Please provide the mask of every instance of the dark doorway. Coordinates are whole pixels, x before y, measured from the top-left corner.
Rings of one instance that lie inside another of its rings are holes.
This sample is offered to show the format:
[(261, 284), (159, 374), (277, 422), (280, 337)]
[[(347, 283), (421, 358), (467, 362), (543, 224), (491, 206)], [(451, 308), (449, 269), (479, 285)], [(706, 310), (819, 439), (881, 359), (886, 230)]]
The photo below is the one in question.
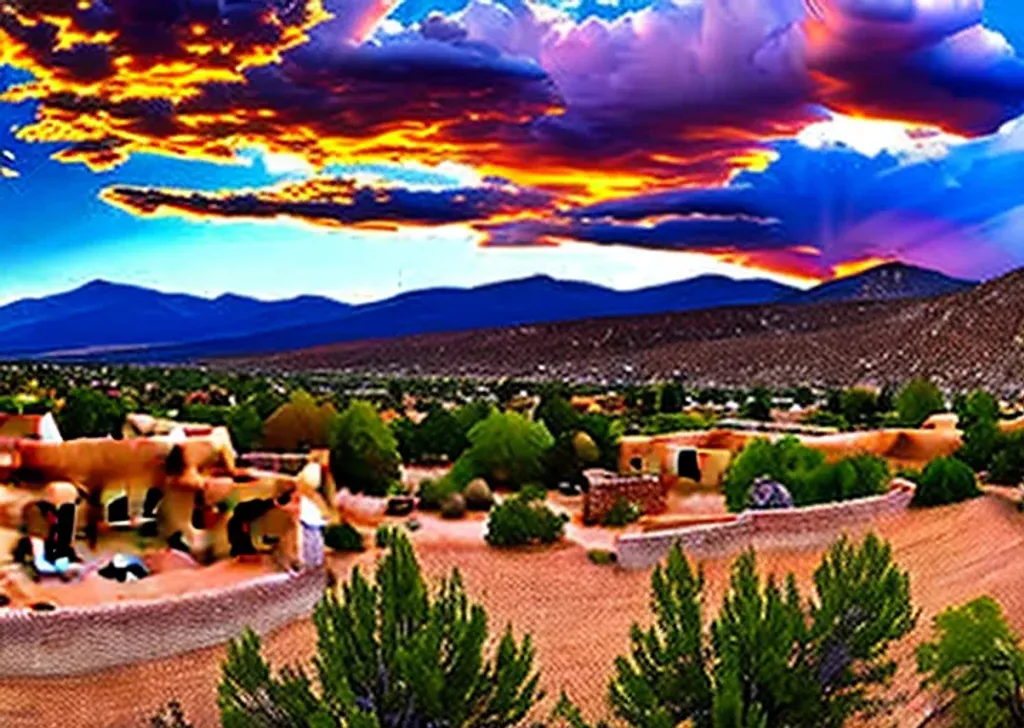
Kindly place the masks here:
[(110, 501), (107, 506), (107, 522), (110, 524), (127, 524), (130, 520), (129, 500), (127, 496), (120, 496)]
[(643, 459), (640, 457), (632, 457), (629, 462), (631, 469), (636, 472), (641, 472), (643, 469)]
[(274, 501), (269, 499), (263, 500), (257, 499), (242, 502), (237, 505), (227, 525), (229, 542), (232, 556), (249, 555), (258, 553), (253, 544), (251, 533), (251, 523), (271, 510), (274, 506)]
[(701, 473), (696, 449), (683, 449), (678, 452), (677, 457), (677, 473), (680, 478), (690, 479), (699, 483), (701, 479)]

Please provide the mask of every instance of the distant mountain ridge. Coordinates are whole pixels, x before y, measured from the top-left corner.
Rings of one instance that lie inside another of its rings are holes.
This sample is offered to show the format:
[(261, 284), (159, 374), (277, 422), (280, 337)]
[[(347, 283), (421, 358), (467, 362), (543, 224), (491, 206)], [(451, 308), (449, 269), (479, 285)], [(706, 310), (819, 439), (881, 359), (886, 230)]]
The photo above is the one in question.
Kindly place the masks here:
[(892, 262), (875, 267), (856, 275), (824, 283), (809, 290), (797, 292), (782, 300), (787, 303), (807, 304), (811, 303), (865, 301), (882, 301), (912, 298), (931, 298), (961, 292), (977, 286), (976, 282), (953, 278), (937, 271), (897, 262)]
[[(882, 289), (881, 285), (857, 283), (869, 273), (803, 291), (765, 279), (741, 280), (711, 275), (630, 291), (620, 291), (585, 282), (559, 280), (543, 275), (468, 288), (436, 288), (404, 293), (380, 302), (352, 305), (315, 295), (270, 302), (227, 293), (212, 299), (189, 295), (165, 293), (137, 286), (95, 281), (70, 291), (38, 299), (25, 299), (0, 307), (0, 358), (42, 358), (174, 363), (207, 358), (276, 353), (346, 342), (600, 317), (689, 312), (719, 307), (814, 302), (808, 295), (824, 289), (825, 300), (837, 301)], [(883, 275), (885, 298), (936, 295), (967, 284), (934, 272), (906, 267), (906, 272), (891, 270)]]

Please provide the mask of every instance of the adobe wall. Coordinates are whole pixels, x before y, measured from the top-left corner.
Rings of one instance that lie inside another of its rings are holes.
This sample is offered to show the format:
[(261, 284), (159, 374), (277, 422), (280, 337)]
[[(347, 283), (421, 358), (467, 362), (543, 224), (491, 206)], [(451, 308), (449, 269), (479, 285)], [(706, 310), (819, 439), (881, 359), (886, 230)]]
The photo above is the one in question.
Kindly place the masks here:
[(621, 535), (617, 542), (617, 563), (624, 568), (644, 568), (652, 566), (665, 558), (674, 544), (679, 543), (687, 554), (694, 558), (710, 558), (731, 555), (749, 547), (762, 548), (802, 548), (826, 545), (846, 530), (861, 525), (879, 517), (906, 509), (914, 495), (910, 489), (896, 489), (885, 495), (808, 507), (767, 511), (746, 511), (729, 523)]
[(239, 636), (247, 626), (263, 635), (276, 628), (309, 615), (322, 596), (327, 585), (326, 570), (319, 568), (295, 573), (277, 573), (234, 587), (195, 593), (161, 600), (129, 601), (88, 608), (59, 608), (52, 612), (0, 609), (0, 678), (65, 676), (87, 673), (107, 668), (167, 657), (225, 643)]
[(584, 497), (583, 521), (588, 524), (600, 523), (616, 502), (623, 498), (630, 502), (639, 504), (644, 515), (654, 515), (662, 513), (667, 509), (667, 488), (656, 475), (644, 474), (620, 476), (602, 470), (589, 470), (585, 472), (590, 487)]

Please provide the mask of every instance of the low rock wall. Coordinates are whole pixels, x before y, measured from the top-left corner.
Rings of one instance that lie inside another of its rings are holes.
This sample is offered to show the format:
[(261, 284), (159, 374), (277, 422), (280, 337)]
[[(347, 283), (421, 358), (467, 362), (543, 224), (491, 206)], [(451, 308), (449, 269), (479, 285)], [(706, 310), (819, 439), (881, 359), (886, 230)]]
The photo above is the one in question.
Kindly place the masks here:
[(128, 601), (88, 608), (58, 608), (50, 613), (19, 609), (0, 609), (0, 678), (69, 676), (144, 661), (168, 657), (224, 643), (239, 636), (247, 626), (262, 635), (289, 622), (308, 616), (323, 594), (327, 582), (325, 569), (320, 568), (294, 573), (275, 573), (240, 585), (157, 600)]
[(912, 490), (896, 489), (885, 495), (808, 507), (765, 511), (746, 511), (731, 522), (719, 524), (622, 535), (617, 542), (617, 563), (624, 568), (644, 568), (652, 566), (665, 558), (674, 544), (679, 543), (687, 554), (695, 558), (711, 558), (733, 554), (752, 546), (759, 548), (804, 548), (827, 544), (849, 528), (863, 524), (875, 518), (905, 510), (913, 495)]
[(654, 515), (662, 513), (667, 509), (667, 487), (661, 483), (657, 476), (644, 474), (622, 476), (599, 470), (589, 470), (585, 472), (590, 487), (584, 497), (583, 521), (587, 524), (597, 524), (602, 522), (606, 515), (621, 498), (639, 505), (644, 515)]

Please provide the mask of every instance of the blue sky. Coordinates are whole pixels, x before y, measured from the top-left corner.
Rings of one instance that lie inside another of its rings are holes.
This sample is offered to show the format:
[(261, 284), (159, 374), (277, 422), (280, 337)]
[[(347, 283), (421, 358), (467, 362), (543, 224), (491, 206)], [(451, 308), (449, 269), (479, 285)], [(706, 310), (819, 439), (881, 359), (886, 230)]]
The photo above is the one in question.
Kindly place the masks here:
[[(168, 215), (154, 218), (134, 215), (99, 198), (100, 192), (113, 186), (183, 190), (201, 194), (227, 190), (257, 190), (309, 176), (301, 159), (242, 150), (240, 164), (220, 165), (139, 151), (113, 170), (100, 172), (49, 158), (68, 144), (16, 140), (14, 130), (31, 123), (37, 114), (36, 103), (0, 103), (0, 149), (14, 153), (6, 162), (19, 176), (0, 183), (0, 302), (67, 289), (98, 278), (208, 295), (230, 291), (269, 299), (313, 292), (351, 301), (375, 300), (405, 290), (441, 285), (463, 286), (536, 274), (588, 280), (620, 288), (634, 288), (716, 271), (743, 277), (768, 275), (793, 281), (786, 273), (792, 266), (759, 263), (786, 257), (758, 241), (737, 249), (752, 256), (745, 266), (722, 262), (675, 227), (660, 237), (649, 232), (661, 223), (644, 221), (642, 237), (626, 219), (607, 220), (599, 230), (578, 222), (582, 214), (561, 208), (559, 221), (543, 221), (544, 237), (557, 237), (560, 244), (480, 246), (479, 230), (462, 223), (438, 227), (404, 226), (395, 233), (316, 226), (307, 220)], [(765, 141), (779, 156), (771, 166), (755, 165), (732, 182), (730, 196), (745, 217), (759, 216), (779, 228), (787, 244), (815, 247), (824, 270), (867, 257), (893, 257), (971, 277), (987, 277), (1024, 264), (1020, 234), (1024, 232), (1024, 192), (1018, 192), (1024, 137), (1011, 123), (992, 135), (938, 136), (922, 142), (899, 127), (853, 122), (838, 114), (839, 122), (818, 124), (792, 141)], [(428, 172), (437, 155), (410, 155), (405, 166), (334, 166), (328, 172), (343, 177), (374, 172), (390, 185), (427, 185), (456, 188), (483, 180), (465, 160)], [(1024, 48), (1024, 10), (1016, 0), (987, 0), (984, 21), (1016, 48)], [(569, 118), (599, 93), (578, 78), (562, 75), (542, 57), (538, 62), (569, 102)], [(379, 29), (416, 23), (430, 8), (453, 12), (466, 6), (407, 1)], [(527, 53), (479, 30), (471, 13), (458, 21), (506, 55)], [(4, 87), (26, 79), (25, 74), (1, 66)], [(645, 76), (658, 75), (656, 60), (647, 60), (646, 74), (635, 76), (639, 96)], [(537, 227), (532, 218), (512, 221), (517, 234)], [(997, 96), (1001, 109), (1016, 108), (1017, 99), (1007, 100), (1006, 84)], [(644, 190), (629, 190), (630, 204), (644, 206)], [(716, 189), (723, 182), (701, 178), (699, 188)], [(876, 108), (878, 101), (836, 101)], [(564, 204), (588, 209), (586, 202), (574, 199)], [(942, 58), (927, 68), (946, 70)], [(988, 76), (978, 74), (971, 83), (987, 83)], [(977, 71), (968, 57), (962, 68)], [(1011, 72), (1001, 67), (1000, 82)]]

